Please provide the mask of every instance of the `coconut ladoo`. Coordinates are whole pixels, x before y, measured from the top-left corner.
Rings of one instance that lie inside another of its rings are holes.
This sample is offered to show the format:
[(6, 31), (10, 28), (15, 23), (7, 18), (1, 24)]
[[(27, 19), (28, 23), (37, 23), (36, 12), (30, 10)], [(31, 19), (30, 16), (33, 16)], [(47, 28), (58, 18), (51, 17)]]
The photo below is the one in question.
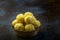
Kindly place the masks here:
[(12, 26), (13, 26), (17, 23), (19, 22), (17, 20), (13, 20), (12, 22)]
[(29, 15), (32, 16), (34, 15), (30, 12), (25, 12), (24, 17), (25, 15), (25, 17)]
[(35, 30), (34, 25), (30, 24), (27, 24), (25, 27), (25, 31), (34, 31)]
[(26, 16), (24, 19), (25, 23), (29, 24), (33, 24), (35, 20), (32, 16)]
[(14, 25), (14, 29), (18, 31), (24, 31), (24, 25), (21, 23), (17, 23)]
[(23, 23), (24, 21), (24, 15), (23, 14), (19, 14), (16, 16), (16, 20), (17, 20)]
[(36, 28), (40, 27), (41, 24), (39, 20), (36, 20), (34, 24), (35, 25), (35, 29)]

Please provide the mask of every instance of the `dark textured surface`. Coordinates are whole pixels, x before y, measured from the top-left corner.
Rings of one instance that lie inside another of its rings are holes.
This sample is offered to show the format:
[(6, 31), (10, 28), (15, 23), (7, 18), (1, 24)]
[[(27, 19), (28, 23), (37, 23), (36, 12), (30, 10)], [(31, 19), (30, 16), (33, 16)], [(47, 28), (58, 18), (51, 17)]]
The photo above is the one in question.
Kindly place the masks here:
[[(59, 40), (60, 38), (60, 4), (59, 0), (28, 0), (30, 1), (26, 0), (0, 0), (0, 40)], [(11, 22), (15, 17), (17, 14), (27, 12), (25, 11), (29, 11), (34, 13), (34, 14), (37, 18), (38, 19), (40, 20), (42, 24), (40, 30), (40, 31), (37, 36), (29, 39), (24, 39), (17, 37), (11, 26)]]

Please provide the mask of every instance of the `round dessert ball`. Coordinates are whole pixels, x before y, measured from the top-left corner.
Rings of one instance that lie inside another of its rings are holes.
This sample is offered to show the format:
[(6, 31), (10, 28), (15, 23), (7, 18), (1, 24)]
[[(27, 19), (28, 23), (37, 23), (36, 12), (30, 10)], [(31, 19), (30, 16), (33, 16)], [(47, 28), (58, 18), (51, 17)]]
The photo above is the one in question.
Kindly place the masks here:
[(34, 31), (35, 30), (34, 25), (30, 24), (26, 24), (28, 25), (25, 25), (25, 31)]
[(34, 17), (32, 16), (26, 16), (24, 19), (25, 23), (30, 24), (32, 23), (32, 25), (35, 21)]
[(25, 15), (25, 17), (29, 15), (32, 16), (34, 15), (30, 12), (25, 12), (24, 17)]
[(17, 20), (13, 20), (12, 22), (12, 26), (13, 26), (17, 23), (19, 22)]
[(24, 15), (22, 14), (18, 14), (16, 17), (17, 20), (21, 22), (24, 22)]
[(17, 23), (14, 25), (14, 29), (18, 31), (24, 31), (24, 25), (21, 23)]
[(32, 14), (34, 13), (29, 12), (25, 12), (24, 16), (26, 17), (27, 16), (32, 16), (36, 19), (34, 15)]
[(40, 21), (36, 20), (34, 24), (35, 26), (35, 28), (40, 27), (41, 24)]

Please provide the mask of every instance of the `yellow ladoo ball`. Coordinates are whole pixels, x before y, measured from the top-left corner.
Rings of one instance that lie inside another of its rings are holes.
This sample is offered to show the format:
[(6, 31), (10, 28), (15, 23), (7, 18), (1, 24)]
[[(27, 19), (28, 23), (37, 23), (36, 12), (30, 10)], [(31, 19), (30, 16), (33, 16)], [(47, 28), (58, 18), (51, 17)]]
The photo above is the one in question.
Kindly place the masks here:
[(18, 21), (17, 20), (13, 20), (12, 22), (12, 26), (14, 26)]
[(38, 26), (39, 28), (41, 24), (40, 21), (36, 20), (34, 24), (37, 29)]
[(22, 14), (18, 14), (16, 17), (17, 20), (21, 22), (24, 22), (24, 15)]
[(37, 20), (35, 16), (31, 16), (35, 19), (33, 20)]
[(32, 23), (33, 24), (35, 20), (34, 17), (30, 16), (26, 16), (24, 19), (25, 23), (30, 24), (28, 23)]
[(18, 31), (24, 31), (24, 25), (21, 23), (17, 23), (14, 25), (14, 29)]
[(25, 31), (34, 31), (35, 30), (34, 25), (30, 24), (27, 24), (25, 27)]
[(29, 15), (32, 16), (34, 15), (30, 12), (25, 12), (24, 17), (25, 15), (25, 17)]

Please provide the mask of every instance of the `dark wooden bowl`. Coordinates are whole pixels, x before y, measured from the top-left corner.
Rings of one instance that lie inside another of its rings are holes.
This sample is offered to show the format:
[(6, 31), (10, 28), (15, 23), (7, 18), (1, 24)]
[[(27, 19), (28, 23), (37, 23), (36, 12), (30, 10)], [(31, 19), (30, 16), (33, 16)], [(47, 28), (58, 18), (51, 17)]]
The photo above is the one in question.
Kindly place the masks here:
[(13, 26), (12, 27), (16, 33), (17, 35), (18, 36), (26, 38), (33, 37), (37, 35), (39, 31), (40, 28), (37, 28), (36, 30), (28, 32), (24, 31), (19, 31), (15, 30)]

